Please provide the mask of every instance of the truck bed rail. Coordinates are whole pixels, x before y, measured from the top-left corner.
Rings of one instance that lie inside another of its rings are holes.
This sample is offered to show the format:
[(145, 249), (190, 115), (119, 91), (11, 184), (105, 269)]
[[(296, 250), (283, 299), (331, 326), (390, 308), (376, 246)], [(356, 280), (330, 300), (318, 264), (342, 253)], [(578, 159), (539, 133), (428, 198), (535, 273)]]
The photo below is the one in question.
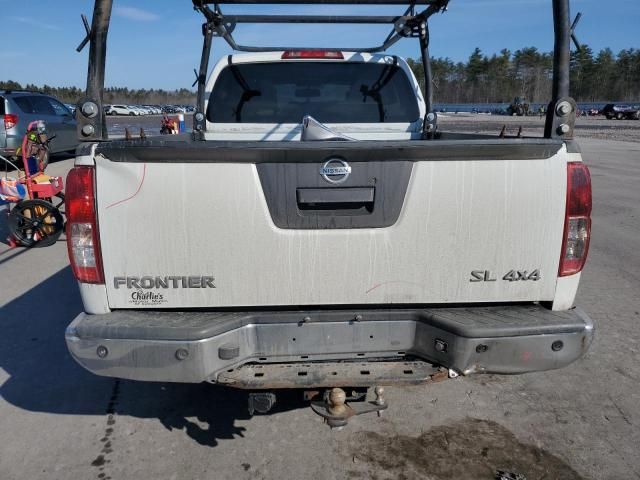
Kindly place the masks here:
[(101, 154), (112, 162), (145, 163), (274, 163), (316, 163), (325, 161), (328, 155), (348, 155), (349, 162), (366, 162), (390, 160), (420, 161), (425, 160), (525, 160), (546, 159), (556, 154), (562, 147), (562, 141), (542, 138), (518, 139), (470, 140), (462, 142), (458, 140), (441, 140), (437, 142), (421, 141), (369, 141), (347, 142), (336, 141), (316, 142), (294, 142), (284, 141), (262, 142), (218, 141), (198, 142), (186, 138), (181, 142), (159, 138), (137, 141), (113, 141), (100, 144), (96, 150), (96, 154)]

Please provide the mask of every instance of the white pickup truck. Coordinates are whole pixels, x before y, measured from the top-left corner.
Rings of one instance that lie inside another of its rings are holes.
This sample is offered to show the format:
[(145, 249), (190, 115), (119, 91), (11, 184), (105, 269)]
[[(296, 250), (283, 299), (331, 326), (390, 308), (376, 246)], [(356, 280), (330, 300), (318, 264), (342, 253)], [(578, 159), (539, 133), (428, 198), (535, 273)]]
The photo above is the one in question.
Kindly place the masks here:
[[(344, 51), (290, 50), (225, 56), (217, 63), (204, 87), (206, 102), (194, 135), (84, 143), (67, 180), (68, 248), (86, 310), (67, 327), (66, 340), (74, 359), (95, 374), (146, 381), (209, 382), (250, 389), (318, 387), (419, 383), (442, 367), (451, 376), (479, 373), (520, 373), (564, 367), (587, 351), (593, 336), (593, 322), (573, 305), (590, 238), (591, 191), (589, 173), (574, 142), (560, 138), (518, 138), (439, 132), (425, 140), (424, 125), (429, 114), (422, 91), (406, 62), (397, 56)], [(567, 114), (574, 104), (559, 102), (558, 115)]]

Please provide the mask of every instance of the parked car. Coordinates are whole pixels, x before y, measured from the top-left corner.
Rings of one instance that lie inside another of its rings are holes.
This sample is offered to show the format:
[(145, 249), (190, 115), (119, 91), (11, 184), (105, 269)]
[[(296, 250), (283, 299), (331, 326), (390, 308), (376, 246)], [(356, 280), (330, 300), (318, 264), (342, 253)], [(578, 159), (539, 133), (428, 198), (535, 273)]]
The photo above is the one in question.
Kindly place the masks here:
[(511, 103), (507, 109), (508, 114), (512, 116), (525, 116), (529, 115), (530, 109), (530, 105), (527, 101), (525, 97), (519, 97), (515, 97), (514, 101)]
[(38, 120), (43, 120), (46, 124), (49, 137), (56, 136), (50, 143), (50, 152), (55, 153), (74, 150), (78, 144), (76, 128), (76, 122), (71, 111), (61, 102), (54, 97), (37, 92), (21, 90), (0, 90), (0, 132), (0, 154), (5, 156), (14, 157), (17, 149), (21, 144), (29, 123)]
[(176, 108), (174, 106), (170, 105), (164, 105), (162, 108), (162, 113), (170, 113), (168, 114), (174, 113), (178, 113)]
[(611, 104), (607, 104), (603, 109), (601, 113), (608, 119), (615, 119), (619, 120), (626, 119), (640, 120), (640, 105), (627, 105)]
[(146, 115), (147, 112), (146, 111), (143, 107), (135, 105), (129, 105), (129, 107), (137, 113), (137, 115), (141, 116), (142, 115)]
[(117, 105), (109, 105), (105, 113), (108, 115), (126, 115), (133, 116), (138, 115), (138, 112), (130, 106), (126, 105), (119, 104)]
[(156, 106), (152, 105), (143, 105), (142, 107), (144, 108), (147, 114), (159, 114), (160, 112), (158, 108)]

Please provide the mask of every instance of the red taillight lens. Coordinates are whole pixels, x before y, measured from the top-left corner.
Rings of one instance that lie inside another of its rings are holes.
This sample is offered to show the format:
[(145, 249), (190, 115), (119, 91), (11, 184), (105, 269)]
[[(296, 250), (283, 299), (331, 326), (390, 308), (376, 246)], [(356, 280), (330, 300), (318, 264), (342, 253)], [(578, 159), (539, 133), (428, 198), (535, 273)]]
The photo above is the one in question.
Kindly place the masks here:
[(299, 50), (295, 51), (285, 51), (282, 55), (281, 59), (344, 59), (342, 52), (336, 51), (310, 50)]
[(103, 284), (104, 280), (95, 204), (95, 182), (94, 167), (75, 167), (69, 172), (66, 182), (65, 202), (67, 221), (67, 243), (70, 262), (74, 274), (78, 281), (85, 283)]
[(581, 162), (568, 162), (567, 167), (567, 198), (563, 242), (559, 270), (559, 276), (567, 276), (580, 272), (583, 268), (587, 257), (591, 232), (591, 223), (592, 195), (590, 175), (588, 168)]
[(8, 130), (14, 127), (18, 124), (18, 115), (12, 114), (5, 114), (4, 117), (4, 126), (5, 130)]

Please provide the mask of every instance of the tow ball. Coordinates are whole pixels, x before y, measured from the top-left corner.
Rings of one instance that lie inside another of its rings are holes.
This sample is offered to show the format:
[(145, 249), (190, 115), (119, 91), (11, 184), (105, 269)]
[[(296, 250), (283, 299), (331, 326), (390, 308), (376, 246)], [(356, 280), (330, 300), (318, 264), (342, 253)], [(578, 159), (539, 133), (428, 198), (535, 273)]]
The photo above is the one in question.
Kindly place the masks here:
[(376, 397), (374, 401), (356, 402), (347, 403), (347, 397), (344, 390), (336, 387), (326, 392), (322, 401), (311, 401), (311, 407), (313, 411), (325, 419), (325, 422), (332, 428), (341, 428), (347, 425), (350, 418), (354, 416), (375, 412), (380, 416), (382, 411), (388, 408), (388, 405), (383, 397), (384, 393), (384, 388), (380, 386), (376, 386), (374, 392)]

